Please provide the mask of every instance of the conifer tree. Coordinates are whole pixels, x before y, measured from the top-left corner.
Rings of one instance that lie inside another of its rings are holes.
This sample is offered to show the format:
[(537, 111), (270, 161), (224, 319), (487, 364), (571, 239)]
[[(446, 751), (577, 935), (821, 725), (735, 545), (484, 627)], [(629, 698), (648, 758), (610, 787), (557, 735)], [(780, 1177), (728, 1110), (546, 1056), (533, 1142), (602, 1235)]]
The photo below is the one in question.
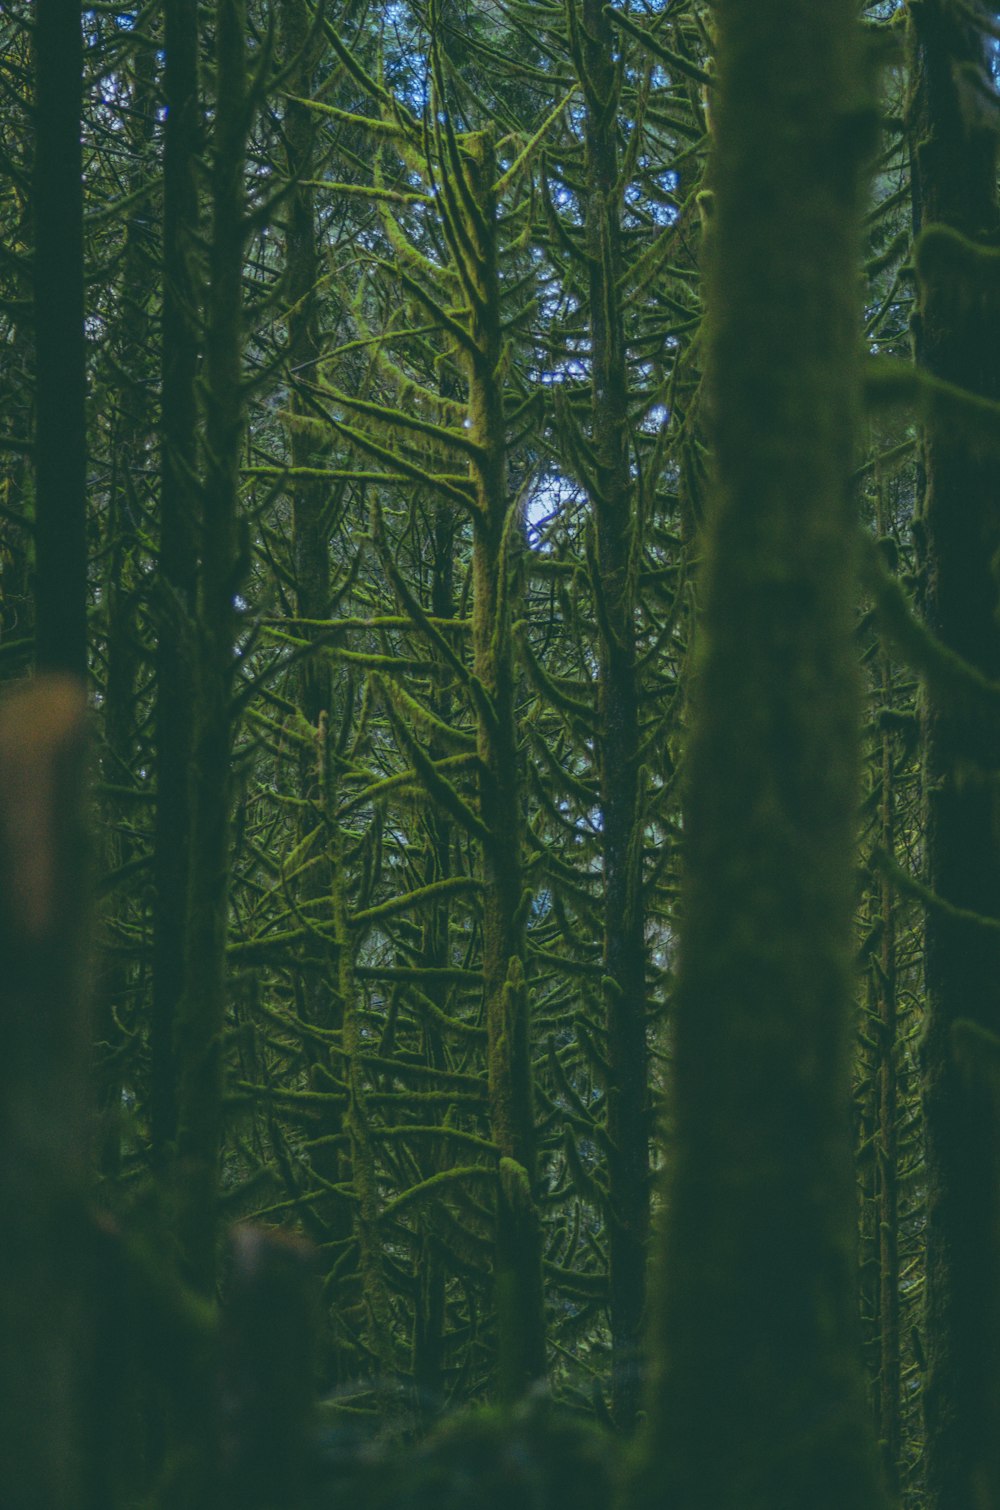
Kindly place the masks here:
[[(1000, 1406), (1000, 1322), (997, 1091), (992, 1079), (1000, 1027), (1000, 859), (996, 844), (997, 705), (970, 704), (940, 679), (927, 679), (923, 708), (928, 904), (925, 921), (925, 976), (928, 1018), (923, 1060), (927, 1155), (926, 1381), (924, 1390), (928, 1499), (931, 1510), (1000, 1503), (1000, 1442), (995, 1428)], [(983, 399), (1000, 400), (1000, 310), (994, 245), (1000, 224), (996, 176), (996, 106), (988, 31), (993, 19), (984, 6), (955, 7), (929, 0), (910, 9), (910, 97), (907, 108), (918, 238), (913, 255), (919, 280), (914, 349), (923, 372)], [(995, 562), (1000, 539), (995, 454), (931, 413), (922, 438), (922, 490), (919, 512), (925, 623), (940, 643), (995, 683), (1000, 675)]]
[(162, 170), (163, 183), (160, 476), (156, 678), (156, 809), (153, 860), (156, 899), (153, 916), (152, 961), (150, 1124), (153, 1163), (165, 1173), (177, 1133), (177, 1077), (174, 1034), (187, 948), (188, 884), (191, 838), (191, 751), (198, 503), (197, 482), (199, 417), (196, 382), (200, 352), (199, 315), (203, 282), (196, 249), (200, 225), (198, 165), (202, 144), (198, 72), (199, 34), (197, 6), (188, 0), (167, 0), (164, 17), (166, 118)]
[(245, 10), (241, 0), (221, 0), (216, 12), (215, 71), (216, 94), (211, 173), (212, 216), (206, 299), (204, 460), (197, 534), (199, 558), (194, 629), (197, 644), (191, 729), (192, 799), (183, 985), (173, 1025), (177, 1072), (177, 1157), (175, 1193), (179, 1242), (185, 1274), (195, 1288), (210, 1297), (214, 1286), (218, 1187), (222, 1136), (222, 1092), (233, 716), (234, 600), (243, 568), (238, 515), (239, 473), (243, 412), (243, 254), (246, 231), (245, 144), (253, 98), (246, 67)]
[(36, 386), (35, 458), (36, 660), (40, 670), (68, 672), (82, 679), (87, 674), (86, 483), (83, 203), (81, 128), (83, 77), (82, 13), (76, 0), (40, 0), (34, 19), (34, 258), (33, 273)]
[(858, 1354), (849, 1096), (851, 925), (858, 707), (851, 620), (854, 593), (852, 523), (847, 484), (854, 440), (859, 159), (871, 123), (853, 7), (844, 0), (747, 6), (726, 0), (717, 7), (718, 65), (707, 298), (716, 471), (685, 835), (685, 893), (672, 1081), (672, 1141), (661, 1257), (661, 1294), (645, 1453), (634, 1502), (680, 1510), (805, 1510), (882, 1504)]

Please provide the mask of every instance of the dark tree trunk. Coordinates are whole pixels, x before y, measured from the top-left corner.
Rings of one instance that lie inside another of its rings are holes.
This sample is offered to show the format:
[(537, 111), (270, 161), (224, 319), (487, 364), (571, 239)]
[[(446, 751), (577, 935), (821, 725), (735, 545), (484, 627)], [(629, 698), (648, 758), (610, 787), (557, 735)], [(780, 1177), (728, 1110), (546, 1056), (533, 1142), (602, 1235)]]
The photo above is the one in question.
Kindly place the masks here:
[(209, 255), (205, 366), (205, 451), (197, 606), (198, 657), (195, 678), (191, 863), (188, 888), (187, 947), (183, 990), (177, 1009), (174, 1038), (177, 1061), (177, 1152), (176, 1195), (181, 1251), (187, 1279), (199, 1290), (211, 1296), (214, 1286), (219, 1165), (222, 1133), (222, 1058), (226, 989), (225, 951), (229, 898), (231, 769), (236, 625), (234, 601), (239, 584), (238, 503), (243, 410), (242, 354), (243, 344), (242, 275), (246, 226), (244, 176), (248, 108), (245, 59), (246, 15), (242, 0), (220, 0), (216, 14), (216, 100), (212, 165), (212, 231)]
[(28, 691), (14, 693), (0, 707), (0, 1029), (0, 1195), (5, 1220), (0, 1259), (0, 1497), (9, 1510), (78, 1510), (85, 1459), (83, 1432), (83, 1361), (89, 1350), (89, 1313), (84, 1288), (86, 1228), (84, 1209), (88, 1136), (87, 1076), (89, 1027), (83, 988), (84, 973), (86, 846), (82, 826), (85, 714), (84, 688), (73, 679), (43, 678)]
[[(889, 878), (880, 876), (877, 889), (878, 923), (881, 927), (878, 960), (874, 970), (878, 1027), (876, 1169), (878, 1248), (878, 1302), (879, 1356), (877, 1421), (888, 1488), (893, 1496), (898, 1494), (902, 1442), (899, 1221), (900, 1211), (899, 1150), (898, 1131), (900, 1104), (897, 1064), (898, 1052), (897, 911), (899, 900)], [(881, 735), (880, 766), (879, 843), (883, 852), (892, 857), (896, 846), (894, 738), (891, 728), (884, 728)], [(888, 652), (881, 656), (882, 706), (889, 708), (892, 698), (892, 674)]]
[[(414, 1307), (412, 1362), (415, 1405), (419, 1420), (427, 1425), (443, 1410), (445, 1399), (446, 1270), (431, 1223), (425, 1221), (420, 1238), (418, 1292)], [(456, 523), (452, 509), (440, 502), (435, 509), (432, 544), (431, 612), (439, 619), (451, 619), (456, 612), (454, 574)], [(427, 849), (425, 884), (429, 885), (453, 875), (453, 827), (446, 814), (431, 808), (427, 817)], [(419, 965), (430, 970), (447, 969), (450, 963), (451, 915), (446, 899), (429, 911), (423, 926)], [(446, 1071), (449, 1065), (448, 1053), (438, 1024), (430, 1017), (423, 1024), (423, 1046), (427, 1064)], [(450, 687), (433, 689), (432, 710), (444, 723), (451, 723), (454, 699)], [(421, 1178), (427, 1178), (447, 1167), (447, 1152), (430, 1150), (421, 1162)], [(427, 751), (433, 761), (448, 754), (441, 740), (432, 736)], [(439, 1009), (447, 1011), (447, 987), (429, 988)], [(439, 1112), (433, 1114), (436, 1122), (444, 1120)]]
[(35, 444), (36, 660), (39, 670), (67, 672), (84, 680), (87, 672), (85, 501), (86, 475), (83, 201), (81, 130), (83, 48), (79, 0), (38, 0), (34, 15), (35, 151), (33, 186), (35, 231), (34, 298), (37, 390)]
[[(925, 969), (928, 1023), (923, 1049), (927, 1184), (926, 1375), (924, 1394), (928, 1504), (931, 1510), (983, 1510), (1000, 1505), (1000, 1222), (997, 1114), (988, 1087), (969, 1074), (960, 1051), (964, 1025), (1000, 1035), (1000, 932), (933, 906), (927, 910)], [(908, 119), (920, 235), (915, 255), (920, 287), (915, 339), (917, 361), (933, 375), (989, 398), (1000, 399), (1000, 299), (981, 277), (978, 250), (995, 247), (1000, 224), (997, 199), (995, 115), (984, 114), (993, 89), (987, 40), (974, 29), (974, 5), (964, 16), (940, 0), (927, 0), (910, 10), (911, 84)], [(923, 548), (923, 606), (927, 625), (944, 644), (993, 680), (1000, 676), (996, 551), (1000, 545), (1000, 498), (995, 456), (980, 454), (953, 432), (930, 426), (922, 439), (923, 498), (917, 525)], [(1000, 718), (957, 703), (929, 684), (923, 702), (926, 809), (926, 873), (929, 886), (947, 905), (995, 920), (1000, 916), (1000, 863), (996, 769)]]
[(202, 289), (195, 248), (199, 225), (198, 160), (202, 142), (198, 89), (198, 21), (196, 0), (165, 0), (165, 83), (167, 115), (164, 137), (164, 164), (161, 463), (161, 526), (158, 597), (160, 628), (156, 661), (157, 806), (154, 845), (154, 876), (151, 1124), (154, 1166), (164, 1174), (177, 1133), (177, 1076), (174, 1030), (187, 950), (188, 873), (191, 854), (191, 738), (193, 715), (194, 620), (197, 566), (196, 524), (197, 516), (198, 405), (195, 385), (199, 358), (198, 314)]
[(525, 978), (525, 878), (522, 859), (522, 800), (515, 711), (511, 595), (514, 585), (503, 392), (499, 376), (503, 348), (495, 198), (496, 156), (489, 132), (463, 137), (462, 169), (477, 213), (465, 266), (473, 312), (470, 331), (476, 352), (468, 357), (470, 437), (479, 449), (471, 470), (475, 488), (473, 563), (473, 669), (489, 701), (478, 706), (477, 745), (480, 763), (480, 813), (484, 827), (483, 966), (488, 1049), (488, 1079), (492, 1135), (500, 1151), (495, 1267), (498, 1341), (498, 1394), (509, 1404), (546, 1371), (541, 1239), (536, 1202), (536, 1146), (530, 1044), (529, 994)]
[(592, 439), (597, 487), (592, 502), (596, 527), (600, 683), (600, 787), (604, 865), (604, 959), (608, 1066), (607, 1084), (610, 1286), (612, 1350), (612, 1410), (617, 1426), (628, 1432), (634, 1427), (641, 1395), (640, 1340), (645, 1303), (649, 1201), (649, 1111), (642, 858), (643, 834), (639, 772), (639, 706), (634, 623), (637, 527), (629, 453), (628, 377), (622, 303), (621, 177), (617, 146), (620, 69), (615, 61), (611, 20), (598, 0), (583, 0), (576, 23), (577, 63), (586, 101), (586, 225), (592, 353)]
[(686, 876), (676, 1016), (669, 1179), (653, 1384), (638, 1504), (684, 1510), (865, 1510), (883, 1503), (860, 1359), (850, 1105), (852, 933), (859, 698), (852, 631), (855, 588), (848, 481), (854, 438), (859, 161), (867, 117), (852, 0), (720, 0), (713, 222), (707, 293), (717, 482), (708, 536), (701, 674), (693, 693), (695, 717), (685, 829)]
[[(140, 202), (128, 212), (116, 324), (109, 333), (120, 378), (109, 391), (111, 472), (103, 556), (106, 573), (103, 584), (105, 667), (101, 764), (105, 788), (101, 870), (108, 877), (137, 857), (141, 845), (135, 832), (133, 803), (118, 794), (135, 788), (137, 697), (141, 655), (137, 610), (143, 548), (139, 524), (144, 499), (141, 480), (151, 457), (155, 419), (153, 377), (147, 354), (151, 332), (151, 309), (157, 284), (157, 266), (146, 222), (147, 207)], [(100, 1115), (98, 1162), (102, 1174), (113, 1180), (119, 1175), (121, 1155), (122, 1066), (136, 985), (136, 966), (115, 949), (114, 925), (133, 920), (137, 908), (131, 887), (116, 885), (101, 908), (105, 926), (95, 987), (96, 1099)], [(125, 126), (133, 161), (128, 178), (129, 193), (139, 194), (151, 170), (155, 103), (152, 55), (144, 50), (138, 53), (132, 68), (133, 112)]]

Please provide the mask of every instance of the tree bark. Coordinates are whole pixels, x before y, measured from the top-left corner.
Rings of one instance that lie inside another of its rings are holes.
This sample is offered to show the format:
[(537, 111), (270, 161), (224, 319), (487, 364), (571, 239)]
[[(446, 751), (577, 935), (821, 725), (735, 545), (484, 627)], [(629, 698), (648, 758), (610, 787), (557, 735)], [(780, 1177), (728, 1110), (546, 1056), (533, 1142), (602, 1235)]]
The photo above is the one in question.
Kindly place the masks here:
[(39, 671), (65, 672), (85, 680), (87, 672), (87, 558), (85, 528), (86, 472), (83, 199), (81, 128), (83, 49), (79, 0), (38, 0), (34, 16), (35, 144), (33, 187), (35, 232), (34, 297), (37, 390), (35, 439), (36, 661)]
[(851, 0), (719, 0), (713, 215), (707, 281), (712, 417), (717, 463), (713, 518), (708, 527), (702, 651), (685, 822), (685, 880), (672, 1087), (673, 1118), (654, 1379), (637, 1503), (679, 1510), (859, 1510), (884, 1503), (859, 1356), (850, 1103), (853, 887), (859, 700), (852, 631), (855, 588), (849, 491), (856, 399), (859, 163), (871, 119), (860, 76), (860, 41)]
[(246, 131), (249, 125), (245, 55), (246, 14), (242, 0), (220, 0), (216, 15), (216, 101), (212, 170), (212, 214), (205, 352), (205, 457), (197, 602), (198, 656), (195, 681), (191, 866), (188, 881), (187, 948), (183, 989), (177, 1010), (173, 1043), (177, 1057), (177, 1146), (176, 1201), (179, 1239), (186, 1277), (197, 1290), (210, 1297), (214, 1289), (218, 1185), (222, 1130), (222, 1049), (226, 993), (225, 952), (228, 910), (235, 620), (234, 601), (240, 574), (238, 531), (239, 468), (243, 413), (242, 351), (243, 345), (242, 276), (246, 226), (244, 180)]
[[(922, 1059), (926, 1140), (927, 1224), (925, 1417), (929, 1510), (982, 1510), (1000, 1505), (1000, 1219), (997, 1109), (989, 1088), (961, 1061), (962, 1024), (1000, 1035), (1000, 933), (932, 906), (926, 911), (925, 976), (928, 1020)], [(995, 110), (987, 39), (974, 25), (974, 6), (964, 15), (938, 0), (910, 7), (911, 90), (908, 113), (917, 225), (918, 316), (915, 325), (916, 360), (934, 376), (997, 401), (1000, 396), (1000, 300), (984, 279), (982, 256), (993, 257), (1000, 223), (997, 200)], [(922, 439), (923, 493), (915, 526), (923, 557), (923, 610), (927, 625), (943, 643), (991, 679), (1000, 676), (996, 554), (1000, 541), (1000, 511), (995, 456), (981, 454), (953, 432), (931, 426)], [(923, 697), (927, 883), (947, 905), (995, 920), (1000, 916), (1000, 865), (996, 771), (1000, 718), (961, 705), (928, 684)]]
[(609, 1203), (609, 1296), (612, 1348), (612, 1413), (621, 1431), (633, 1430), (641, 1398), (640, 1339), (645, 1304), (649, 1203), (649, 1060), (646, 1036), (645, 923), (642, 888), (643, 829), (641, 816), (639, 710), (635, 622), (637, 520), (629, 454), (628, 375), (622, 302), (621, 178), (617, 149), (620, 69), (615, 60), (611, 20), (598, 0), (583, 0), (574, 26), (577, 64), (586, 107), (585, 148), (586, 195), (585, 216), (591, 334), (591, 418), (596, 487), (591, 501), (595, 516), (597, 569), (600, 742), (599, 778), (604, 866), (603, 965), (608, 1057), (607, 1104)]
[(166, 1172), (177, 1131), (177, 1074), (174, 1028), (187, 950), (188, 875), (191, 856), (191, 736), (193, 720), (194, 622), (197, 569), (197, 472), (199, 415), (196, 385), (200, 348), (198, 321), (202, 287), (195, 251), (200, 219), (197, 168), (202, 142), (198, 81), (198, 21), (196, 0), (165, 0), (165, 86), (163, 266), (159, 596), (160, 628), (156, 659), (157, 802), (154, 843), (155, 906), (153, 919), (151, 1129), (153, 1167)]
[(545, 1372), (545, 1328), (542, 1282), (542, 1241), (536, 1205), (536, 1147), (530, 1045), (529, 995), (525, 978), (525, 879), (522, 860), (521, 786), (517, 746), (510, 599), (514, 581), (506, 459), (506, 429), (500, 373), (503, 350), (495, 200), (496, 158), (489, 132), (463, 136), (461, 168), (477, 217), (468, 216), (466, 233), (472, 248), (464, 267), (472, 290), (470, 332), (476, 352), (468, 357), (470, 437), (480, 450), (470, 469), (476, 493), (473, 547), (473, 671), (484, 693), (477, 715), (477, 746), (480, 763), (480, 814), (484, 827), (483, 966), (488, 1046), (488, 1079), (492, 1135), (500, 1150), (495, 1269), (498, 1341), (498, 1395), (503, 1403), (511, 1403)]
[(85, 697), (81, 683), (67, 677), (50, 677), (9, 696), (0, 707), (0, 1027), (0, 1198), (5, 1219), (0, 1251), (0, 1479), (4, 1504), (12, 1510), (77, 1510), (85, 1462), (83, 1379), (90, 1338), (84, 1282), (87, 1233), (84, 1205), (88, 1140), (87, 1076), (89, 1036), (84, 987), (87, 848), (83, 828)]

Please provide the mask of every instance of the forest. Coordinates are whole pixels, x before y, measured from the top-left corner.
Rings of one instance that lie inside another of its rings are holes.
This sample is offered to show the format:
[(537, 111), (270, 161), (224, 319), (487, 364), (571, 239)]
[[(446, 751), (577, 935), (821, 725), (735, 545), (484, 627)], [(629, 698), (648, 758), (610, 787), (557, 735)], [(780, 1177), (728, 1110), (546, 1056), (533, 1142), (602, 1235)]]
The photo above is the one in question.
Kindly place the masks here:
[(9, 0), (0, 11), (0, 1507), (11, 1510), (1000, 1510), (1000, 8), (968, 0)]

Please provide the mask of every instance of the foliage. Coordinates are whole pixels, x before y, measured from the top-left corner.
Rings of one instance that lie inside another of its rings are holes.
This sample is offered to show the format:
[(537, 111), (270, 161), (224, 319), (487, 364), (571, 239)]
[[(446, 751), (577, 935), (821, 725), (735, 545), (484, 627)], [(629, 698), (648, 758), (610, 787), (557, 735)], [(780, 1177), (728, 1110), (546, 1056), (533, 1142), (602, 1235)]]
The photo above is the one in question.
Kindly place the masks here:
[[(596, 1503), (609, 1497), (609, 1447), (592, 1420), (633, 1432), (649, 1370), (645, 1281), (656, 1177), (675, 1165), (675, 957), (694, 902), (679, 895), (692, 724), (699, 714), (704, 556), (715, 490), (716, 406), (738, 401), (702, 379), (713, 326), (701, 318), (720, 180), (717, 8), (689, 0), (606, 7), (593, 0), (402, 0), (394, 4), (171, 0), (137, 10), (14, 1), (0, 19), (0, 679), (15, 685), (44, 667), (87, 666), (95, 743), (94, 1210), (134, 1295), (158, 1298), (135, 1371), (129, 1442), (93, 1502), (197, 1503), (194, 1374), (157, 1356), (169, 1316), (194, 1314), (192, 1352), (217, 1345), (216, 1301), (234, 1293), (226, 1229), (245, 1222), (309, 1240), (320, 1294), (316, 1372), (327, 1441), (428, 1441), (360, 1476), (370, 1497), (459, 1493), (465, 1478), (554, 1504), (570, 1471)], [(994, 12), (974, 2), (865, 5), (863, 42), (828, 171), (871, 153), (860, 282), (838, 292), (864, 332), (864, 417), (852, 480), (862, 571), (850, 605), (865, 702), (855, 895), (857, 1032), (852, 1081), (862, 1337), (888, 1489), (913, 1510), (925, 1504), (922, 1392), (929, 1358), (942, 1385), (941, 1310), (924, 1311), (925, 1234), (972, 1135), (964, 1123), (949, 1170), (926, 1165), (921, 1076), (961, 1088), (975, 1033), (1000, 1033), (989, 990), (945, 988), (996, 945), (992, 850), (995, 560), (995, 173)], [(57, 123), (46, 114), (46, 37), (81, 89), (82, 224), (60, 239)], [(734, 659), (764, 644), (754, 592), (778, 566), (761, 558), (727, 601)], [(765, 243), (788, 166), (775, 144), (744, 212)], [(778, 659), (769, 655), (733, 747), (745, 756)], [(973, 536), (949, 535), (957, 497), (983, 497)], [(475, 1413), (467, 1427), (433, 1427), (443, 1414), (499, 1400), (521, 1415)], [(762, 358), (745, 384), (769, 416), (775, 366)], [(516, 1402), (542, 1373), (562, 1413)], [(990, 1154), (974, 1206), (990, 1253)], [(976, 816), (947, 846), (949, 791)], [(947, 618), (975, 580), (978, 630)], [(975, 1142), (992, 1148), (993, 1100), (982, 1094)], [(741, 308), (763, 310), (760, 272), (740, 292)], [(982, 886), (963, 880), (978, 834)], [(722, 1063), (705, 1081), (706, 1107), (721, 1093)], [(751, 681), (736, 672), (728, 718)]]

